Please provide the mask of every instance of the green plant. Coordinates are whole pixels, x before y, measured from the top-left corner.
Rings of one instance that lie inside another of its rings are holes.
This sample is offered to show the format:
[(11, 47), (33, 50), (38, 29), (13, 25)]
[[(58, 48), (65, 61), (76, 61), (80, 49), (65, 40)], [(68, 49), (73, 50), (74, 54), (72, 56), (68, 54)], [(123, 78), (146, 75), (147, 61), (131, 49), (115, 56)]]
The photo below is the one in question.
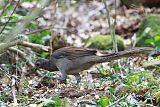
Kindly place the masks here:
[(56, 96), (52, 97), (52, 100), (55, 101), (55, 105), (56, 107), (60, 107), (61, 106), (61, 102), (62, 103), (60, 98)]
[(104, 96), (102, 96), (98, 101), (98, 103), (96, 103), (102, 107), (106, 107), (108, 104), (109, 106), (110, 100), (108, 97)]
[(4, 101), (7, 97), (7, 92), (6, 91), (2, 91), (0, 97), (0, 101)]
[(152, 38), (146, 40), (145, 43), (148, 44), (152, 45), (153, 47), (160, 48), (160, 35), (156, 35), (158, 36), (155, 36)]
[(37, 35), (31, 35), (29, 38), (30, 42), (39, 44), (43, 44), (43, 42), (42, 38), (51, 34), (47, 31), (44, 31), (42, 32)]
[[(61, 107), (62, 106), (62, 102), (61, 99), (59, 97), (55, 96), (54, 96), (50, 99), (46, 99), (42, 100), (41, 106), (44, 107)], [(64, 104), (65, 102), (66, 101), (63, 102)]]

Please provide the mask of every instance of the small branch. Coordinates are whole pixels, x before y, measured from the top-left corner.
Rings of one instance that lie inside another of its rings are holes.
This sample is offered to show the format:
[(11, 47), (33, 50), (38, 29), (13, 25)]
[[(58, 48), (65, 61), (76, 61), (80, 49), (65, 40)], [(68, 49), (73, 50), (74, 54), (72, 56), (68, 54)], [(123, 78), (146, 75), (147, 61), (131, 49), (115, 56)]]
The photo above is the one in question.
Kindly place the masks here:
[(17, 8), (20, 2), (20, 0), (18, 0), (18, 1), (10, 16), (8, 20), (2, 29), (0, 33), (1, 35), (7, 25), (11, 19), (11, 17)]
[(20, 96), (22, 94), (24, 87), (23, 89), (23, 84), (25, 77), (25, 75), (27, 71), (26, 67), (22, 67), (22, 72), (20, 78), (19, 85), (18, 89), (19, 87), (19, 92), (18, 92)]
[(31, 43), (24, 41), (18, 41), (17, 44), (20, 45), (31, 48), (41, 50), (46, 52), (50, 52), (52, 50), (48, 47), (50, 46), (45, 46), (38, 44)]
[(17, 104), (16, 92), (15, 83), (16, 85), (16, 81), (13, 75), (11, 82), (11, 89), (13, 100), (14, 103)]
[(26, 62), (27, 65), (31, 68), (35, 67), (34, 66), (34, 65), (31, 61), (27, 60), (27, 59), (24, 53), (21, 51), (13, 47), (10, 47), (8, 50), (12, 51), (13, 53), (18, 54), (19, 57), (25, 62)]
[(126, 95), (122, 97), (108, 106), (109, 107), (111, 107), (117, 104), (128, 96), (128, 94), (126, 94)]
[[(107, 13), (108, 25), (109, 25), (110, 33), (112, 38), (113, 44), (113, 48), (114, 52), (118, 52), (117, 43), (117, 41), (115, 35), (115, 24), (114, 26), (112, 22), (111, 24), (111, 18), (109, 9), (107, 7), (106, 0), (103, 0), (104, 5)], [(116, 14), (116, 13), (115, 12), (115, 14)], [(114, 21), (114, 23), (115, 23), (115, 22)]]
[(51, 56), (53, 49), (52, 51), (53, 48), (53, 44), (52, 46), (53, 42), (53, 41), (56, 36), (53, 31), (52, 28), (55, 26), (56, 22), (56, 14), (57, 8), (56, 7), (58, 3), (58, 0), (55, 0), (53, 6), (54, 13), (51, 15), (53, 16), (51, 20), (52, 20), (52, 23), (50, 28), (51, 32), (50, 46), (51, 48), (50, 54)]
[(12, 41), (14, 42), (4, 43), (0, 43), (0, 54), (6, 51), (9, 47), (14, 46), (16, 45), (16, 41)]
[[(32, 32), (26, 32), (25, 35), (27, 35), (37, 33), (47, 30), (49, 30), (49, 32), (52, 28), (51, 26), (44, 28), (31, 31)], [(53, 29), (60, 29), (67, 30), (67, 28), (54, 27), (53, 28)]]
[(6, 45), (1, 46), (3, 45), (0, 45), (0, 53), (2, 53), (8, 49), (11, 45), (10, 44), (15, 38), (18, 34), (22, 33), (30, 22), (37, 17), (40, 12), (42, 8), (48, 4), (50, 0), (40, 0), (40, 5), (36, 7), (38, 8), (33, 9), (33, 11), (22, 20), (22, 23), (16, 25), (14, 29), (13, 29), (6, 35), (5, 36), (5, 37), (2, 42), (6, 43), (4, 44)]
[(11, 0), (8, 4), (8, 0), (7, 2), (3, 8), (2, 13), (1, 11), (0, 18), (7, 9), (9, 5), (10, 6), (12, 2)]
[(15, 41), (8, 43), (10, 44), (6, 43), (0, 43), (0, 48), (1, 46), (0, 53), (0, 54), (4, 52), (5, 52), (5, 50), (9, 49), (11, 47), (17, 45), (15, 44), (20, 45), (27, 47), (40, 50), (47, 52), (50, 52), (51, 50), (49, 46), (45, 46), (38, 44), (30, 43), (25, 41), (17, 40), (19, 41)]
[(50, 30), (50, 27), (46, 27), (46, 28), (39, 29), (29, 32), (25, 33), (25, 35), (33, 34), (36, 33), (41, 32), (46, 30)]
[[(21, 21), (22, 20), (17, 20), (19, 21), (11, 21), (7, 23), (17, 23)], [(1, 23), (0, 22), (0, 26), (2, 26), (6, 24), (7, 22), (8, 21)]]

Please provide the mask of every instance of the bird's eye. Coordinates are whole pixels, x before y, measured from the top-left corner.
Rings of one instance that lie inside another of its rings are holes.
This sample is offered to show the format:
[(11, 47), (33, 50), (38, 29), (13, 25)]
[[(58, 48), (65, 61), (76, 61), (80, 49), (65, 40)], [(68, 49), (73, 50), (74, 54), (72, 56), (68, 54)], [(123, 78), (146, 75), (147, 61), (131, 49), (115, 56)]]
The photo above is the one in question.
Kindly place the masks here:
[(41, 63), (40, 65), (40, 62), (37, 62), (36, 65), (38, 67), (40, 67)]

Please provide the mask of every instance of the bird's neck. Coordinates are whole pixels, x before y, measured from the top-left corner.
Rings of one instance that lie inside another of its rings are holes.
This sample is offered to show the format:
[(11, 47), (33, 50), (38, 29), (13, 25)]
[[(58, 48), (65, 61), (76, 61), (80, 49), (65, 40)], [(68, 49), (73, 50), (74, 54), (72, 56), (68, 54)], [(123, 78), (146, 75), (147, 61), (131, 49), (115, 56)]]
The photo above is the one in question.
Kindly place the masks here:
[(58, 69), (55, 64), (51, 63), (51, 61), (50, 60), (46, 60), (42, 68), (43, 69), (51, 71), (57, 71)]
[(47, 59), (45, 59), (42, 66), (40, 68), (47, 70), (49, 70), (50, 64), (49, 65), (50, 61)]

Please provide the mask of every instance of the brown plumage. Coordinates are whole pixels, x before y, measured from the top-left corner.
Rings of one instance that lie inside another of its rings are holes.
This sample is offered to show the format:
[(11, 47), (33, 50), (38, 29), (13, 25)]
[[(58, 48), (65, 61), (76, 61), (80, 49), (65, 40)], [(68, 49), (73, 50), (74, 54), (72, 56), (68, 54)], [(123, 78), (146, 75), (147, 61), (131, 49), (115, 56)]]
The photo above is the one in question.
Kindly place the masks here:
[(97, 63), (108, 62), (124, 57), (127, 57), (140, 54), (145, 54), (151, 51), (154, 51), (154, 49), (149, 47), (136, 48), (118, 52), (119, 53), (113, 53), (106, 51), (102, 51), (93, 49), (83, 48), (69, 47), (65, 47), (57, 50), (51, 55), (50, 59), (42, 59), (42, 58), (37, 60), (35, 65), (36, 65), (37, 68), (40, 68), (45, 69), (51, 71), (57, 71), (57, 70), (61, 71), (62, 75), (61, 77), (52, 77), (53, 79), (57, 79), (62, 81), (66, 80), (68, 74), (69, 75), (73, 75), (76, 77), (77, 83), (79, 83), (81, 78), (80, 77), (79, 72), (82, 72), (80, 71), (88, 69), (92, 66)]

